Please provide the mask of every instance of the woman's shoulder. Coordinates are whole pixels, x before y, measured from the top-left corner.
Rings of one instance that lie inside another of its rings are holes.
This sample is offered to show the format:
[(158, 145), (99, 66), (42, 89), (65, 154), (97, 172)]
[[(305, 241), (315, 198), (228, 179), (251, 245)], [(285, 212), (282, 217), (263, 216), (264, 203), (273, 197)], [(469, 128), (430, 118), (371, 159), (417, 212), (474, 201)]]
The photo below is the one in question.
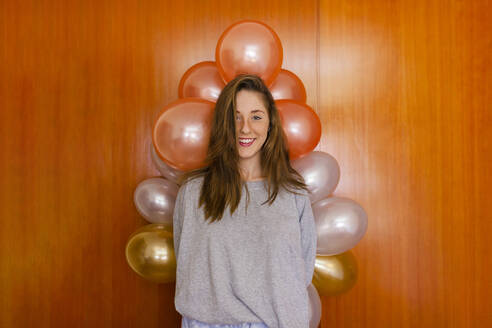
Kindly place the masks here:
[(297, 207), (298, 209), (302, 209), (305, 205), (305, 204), (309, 202), (310, 203), (309, 193), (306, 189), (298, 187), (297, 187), (292, 191), (291, 191)]
[(295, 202), (297, 210), (297, 212), (299, 216), (299, 222), (301, 222), (302, 218), (307, 215), (307, 216), (311, 215), (312, 217), (312, 207), (310, 199), (308, 194), (306, 193), (307, 194), (297, 197), (296, 196)]
[(288, 192), (292, 194), (296, 197), (307, 197), (309, 194), (309, 192), (305, 189), (301, 187), (293, 185), (291, 185), (288, 187), (283, 188)]
[(188, 192), (192, 192), (196, 190), (200, 190), (203, 183), (204, 177), (202, 176), (196, 176), (188, 179), (184, 182), (183, 183), (180, 188), (187, 191)]

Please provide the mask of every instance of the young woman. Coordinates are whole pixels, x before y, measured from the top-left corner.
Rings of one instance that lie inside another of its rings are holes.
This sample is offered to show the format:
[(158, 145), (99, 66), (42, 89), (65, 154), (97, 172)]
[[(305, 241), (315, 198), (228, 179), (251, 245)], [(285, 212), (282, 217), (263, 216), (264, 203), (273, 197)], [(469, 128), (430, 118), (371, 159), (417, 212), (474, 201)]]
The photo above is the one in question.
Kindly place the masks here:
[(312, 210), (303, 178), (290, 165), (286, 140), (281, 125), (280, 117), (271, 94), (261, 79), (253, 75), (241, 75), (228, 83), (221, 93), (216, 104), (205, 167), (189, 172), (182, 177), (182, 185), (177, 196), (174, 214), (174, 245), (177, 262), (175, 305), (178, 312), (183, 316), (182, 327), (259, 328), (309, 328), (309, 315), (307, 286), (311, 283), (316, 253), (316, 234)]

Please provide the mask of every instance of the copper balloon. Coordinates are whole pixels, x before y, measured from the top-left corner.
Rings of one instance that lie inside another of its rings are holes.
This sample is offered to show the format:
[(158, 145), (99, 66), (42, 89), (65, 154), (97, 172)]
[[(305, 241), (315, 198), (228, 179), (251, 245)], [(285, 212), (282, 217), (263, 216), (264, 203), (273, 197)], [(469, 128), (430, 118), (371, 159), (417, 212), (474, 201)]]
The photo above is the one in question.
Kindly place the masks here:
[(196, 64), (187, 70), (180, 81), (178, 90), (180, 98), (195, 97), (204, 99), (215, 102), (220, 94), (225, 85), (221, 76), (218, 70), (215, 62), (206, 61)]
[(269, 88), (274, 99), (278, 100), (282, 99), (295, 100), (305, 103), (306, 101), (306, 91), (304, 86), (301, 80), (295, 74), (290, 71), (282, 69), (273, 83)]
[(289, 150), (289, 155), (291, 159), (298, 158), (312, 151), (317, 145), (321, 137), (321, 123), (317, 114), (307, 105), (297, 101), (287, 100), (279, 100), (275, 102), (282, 121), (283, 129), (287, 138)]
[(352, 252), (349, 251), (341, 254), (330, 256), (326, 256), (316, 255), (315, 268), (313, 278), (313, 283), (320, 295), (325, 296), (333, 296), (341, 294), (351, 289), (356, 283), (358, 275), (358, 270), (357, 261)]
[(151, 148), (151, 157), (154, 164), (163, 177), (170, 181), (171, 181), (179, 185), (178, 182), (179, 177), (183, 174), (183, 172), (172, 167), (168, 165), (160, 159), (156, 152), (155, 148), (152, 143), (150, 146)]
[(275, 32), (268, 26), (261, 22), (250, 20), (245, 20), (236, 23), (226, 29), (219, 39), (216, 49), (216, 60), (219, 71), (223, 79), (227, 82), (233, 79), (239, 74), (254, 74), (260, 76), (264, 81), (266, 85), (270, 85), (277, 76), (281, 68), (283, 56), (282, 46), (279, 38)]
[(163, 109), (155, 122), (153, 129), (153, 143), (157, 153), (162, 160), (172, 167), (182, 171), (185, 171), (198, 168), (205, 165), (204, 161), (206, 157), (214, 109), (214, 103), (206, 100), (195, 98), (180, 99), (170, 104)]
[(166, 283), (175, 281), (176, 275), (176, 261), (173, 244), (173, 237), (171, 227), (160, 224), (151, 224), (142, 227), (133, 233), (128, 240), (126, 247), (126, 258), (128, 263), (133, 270), (142, 277), (150, 281), (158, 283)]

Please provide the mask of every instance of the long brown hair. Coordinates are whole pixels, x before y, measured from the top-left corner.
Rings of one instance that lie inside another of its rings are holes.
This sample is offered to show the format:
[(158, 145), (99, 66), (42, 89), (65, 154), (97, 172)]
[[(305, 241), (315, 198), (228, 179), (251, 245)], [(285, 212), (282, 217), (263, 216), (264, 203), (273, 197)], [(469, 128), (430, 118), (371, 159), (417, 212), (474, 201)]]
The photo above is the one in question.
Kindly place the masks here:
[(270, 123), (267, 137), (261, 149), (260, 161), (263, 175), (267, 181), (268, 198), (264, 203), (273, 204), (281, 187), (291, 192), (298, 194), (299, 189), (308, 190), (303, 177), (290, 166), (288, 147), (279, 116), (273, 97), (261, 78), (255, 75), (241, 74), (227, 84), (222, 91), (216, 103), (213, 119), (208, 149), (204, 167), (184, 173), (178, 182), (182, 183), (197, 177), (204, 176), (199, 202), (199, 206), (205, 205), (205, 220), (211, 217), (211, 222), (221, 219), (225, 208), (229, 204), (231, 216), (238, 206), (241, 198), (242, 185), (245, 185), (249, 202), (249, 191), (246, 184), (241, 179), (239, 168), (239, 155), (236, 144), (237, 140), (235, 117), (236, 113), (236, 94), (241, 90), (255, 91), (262, 94), (268, 112)]

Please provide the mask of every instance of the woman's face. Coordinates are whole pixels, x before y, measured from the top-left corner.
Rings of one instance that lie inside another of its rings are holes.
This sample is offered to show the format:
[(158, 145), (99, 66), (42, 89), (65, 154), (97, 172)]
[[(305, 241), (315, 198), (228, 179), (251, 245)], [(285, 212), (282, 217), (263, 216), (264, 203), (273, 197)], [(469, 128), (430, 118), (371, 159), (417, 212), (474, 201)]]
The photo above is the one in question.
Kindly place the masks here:
[(260, 156), (260, 151), (267, 137), (269, 124), (268, 110), (265, 106), (263, 95), (259, 92), (247, 90), (241, 90), (236, 95), (236, 129), (238, 140), (236, 141), (240, 159), (248, 159)]

